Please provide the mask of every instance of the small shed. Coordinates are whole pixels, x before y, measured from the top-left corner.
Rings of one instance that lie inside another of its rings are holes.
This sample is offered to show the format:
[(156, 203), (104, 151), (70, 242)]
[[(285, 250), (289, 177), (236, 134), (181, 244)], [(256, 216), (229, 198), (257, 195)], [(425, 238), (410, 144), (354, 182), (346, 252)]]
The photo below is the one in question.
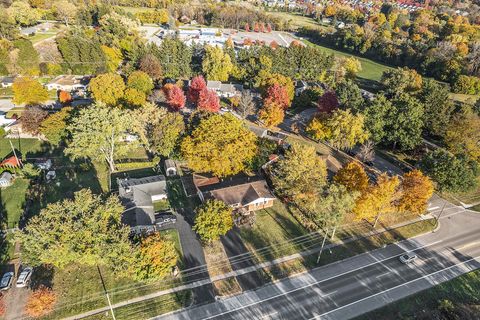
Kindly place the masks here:
[(164, 165), (165, 169), (165, 173), (167, 177), (173, 176), (177, 175), (177, 170), (176, 165), (174, 160), (168, 159), (166, 159)]
[(0, 175), (0, 187), (7, 187), (11, 185), (12, 185), (13, 177), (11, 173), (6, 171)]

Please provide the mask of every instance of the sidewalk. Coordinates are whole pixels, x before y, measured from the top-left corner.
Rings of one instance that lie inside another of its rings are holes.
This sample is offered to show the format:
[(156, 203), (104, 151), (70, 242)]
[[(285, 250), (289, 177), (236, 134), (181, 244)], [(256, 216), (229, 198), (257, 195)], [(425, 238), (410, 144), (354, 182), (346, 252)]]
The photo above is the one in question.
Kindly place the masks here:
[[(197, 288), (211, 283), (215, 281), (226, 279), (232, 277), (236, 277), (268, 267), (274, 266), (288, 261), (308, 256), (316, 253), (319, 251), (320, 243), (317, 248), (313, 248), (308, 250), (279, 258), (241, 269), (240, 269), (210, 278), (205, 279), (172, 288), (159, 291), (146, 295), (137, 297), (113, 304), (112, 308), (117, 308), (159, 297), (168, 294), (179, 292), (185, 290)], [(362, 235), (349, 238), (324, 246), (324, 250), (328, 250), (337, 246), (344, 245), (357, 240), (379, 234), (391, 230), (419, 222), (434, 217), (432, 216), (426, 218), (423, 216), (412, 220), (397, 224), (387, 228), (383, 228), (371, 231)], [(109, 307), (108, 306), (100, 308), (66, 318), (64, 319), (69, 320), (78, 319), (109, 311)]]

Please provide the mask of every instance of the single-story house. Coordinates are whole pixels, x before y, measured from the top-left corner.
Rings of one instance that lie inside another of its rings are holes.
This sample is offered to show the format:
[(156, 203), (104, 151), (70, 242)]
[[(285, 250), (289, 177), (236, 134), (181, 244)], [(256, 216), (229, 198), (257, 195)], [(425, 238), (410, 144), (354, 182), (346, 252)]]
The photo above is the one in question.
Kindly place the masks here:
[(15, 77), (11, 76), (6, 76), (8, 77), (0, 77), (0, 86), (3, 88), (13, 87), (12, 86), (15, 80)]
[(13, 179), (13, 177), (11, 173), (6, 171), (0, 175), (0, 187), (7, 187), (11, 185), (12, 185)]
[(155, 215), (153, 203), (159, 201), (163, 201), (167, 199), (167, 188), (165, 176), (160, 175), (141, 178), (135, 178), (119, 179), (117, 180), (119, 188), (119, 196), (123, 201), (127, 203), (127, 210), (123, 213), (122, 220), (123, 222), (131, 227), (132, 231), (136, 233), (151, 232), (156, 230), (156, 215)]
[(207, 175), (200, 175), (194, 174), (193, 180), (197, 190), (198, 195), (202, 201), (213, 199), (221, 200), (234, 209), (234, 213), (243, 216), (249, 215), (254, 212), (261, 209), (272, 207), (275, 197), (270, 190), (265, 180), (259, 176), (253, 176), (253, 177), (241, 175), (221, 180)]
[(164, 164), (165, 172), (167, 177), (173, 176), (177, 175), (177, 170), (176, 165), (174, 160), (168, 159), (166, 159)]
[(44, 86), (49, 90), (60, 90), (70, 92), (77, 90), (86, 90), (89, 82), (89, 77), (82, 76), (68, 75), (59, 75)]
[(228, 98), (241, 94), (243, 90), (243, 86), (238, 84), (223, 83), (220, 81), (207, 81), (207, 88), (216, 92), (218, 96)]

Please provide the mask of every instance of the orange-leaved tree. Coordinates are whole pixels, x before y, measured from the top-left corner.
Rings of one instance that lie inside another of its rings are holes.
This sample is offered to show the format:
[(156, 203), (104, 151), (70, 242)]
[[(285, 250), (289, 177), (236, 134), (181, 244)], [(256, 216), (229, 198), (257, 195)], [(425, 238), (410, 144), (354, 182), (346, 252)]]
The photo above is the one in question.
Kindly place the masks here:
[(356, 161), (352, 161), (347, 164), (338, 171), (334, 178), (335, 182), (344, 185), (348, 191), (358, 191), (363, 193), (368, 187), (369, 181), (368, 177), (362, 165)]
[(34, 317), (40, 317), (46, 315), (52, 311), (57, 299), (56, 294), (50, 289), (44, 286), (40, 286), (39, 288), (32, 293), (28, 299), (27, 303), (25, 307), (25, 311), (29, 316)]
[(434, 188), (433, 183), (430, 178), (426, 176), (419, 170), (415, 169), (407, 173), (403, 176), (402, 189), (402, 195), (399, 201), (399, 210), (403, 211), (407, 211), (420, 214), (424, 212), (427, 208), (428, 201), (433, 194)]

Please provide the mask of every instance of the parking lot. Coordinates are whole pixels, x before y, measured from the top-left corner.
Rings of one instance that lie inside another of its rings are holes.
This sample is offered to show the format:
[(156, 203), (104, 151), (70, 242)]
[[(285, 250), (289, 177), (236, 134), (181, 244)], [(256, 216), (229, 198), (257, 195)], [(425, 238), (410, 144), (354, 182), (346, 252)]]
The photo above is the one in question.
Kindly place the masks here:
[(254, 41), (264, 41), (268, 45), (273, 41), (277, 42), (281, 46), (289, 46), (295, 39), (290, 34), (276, 31), (273, 31), (269, 33), (265, 33), (249, 32), (240, 31), (235, 33), (232, 32), (231, 35), (232, 39), (236, 42), (242, 42), (246, 39), (250, 39)]

